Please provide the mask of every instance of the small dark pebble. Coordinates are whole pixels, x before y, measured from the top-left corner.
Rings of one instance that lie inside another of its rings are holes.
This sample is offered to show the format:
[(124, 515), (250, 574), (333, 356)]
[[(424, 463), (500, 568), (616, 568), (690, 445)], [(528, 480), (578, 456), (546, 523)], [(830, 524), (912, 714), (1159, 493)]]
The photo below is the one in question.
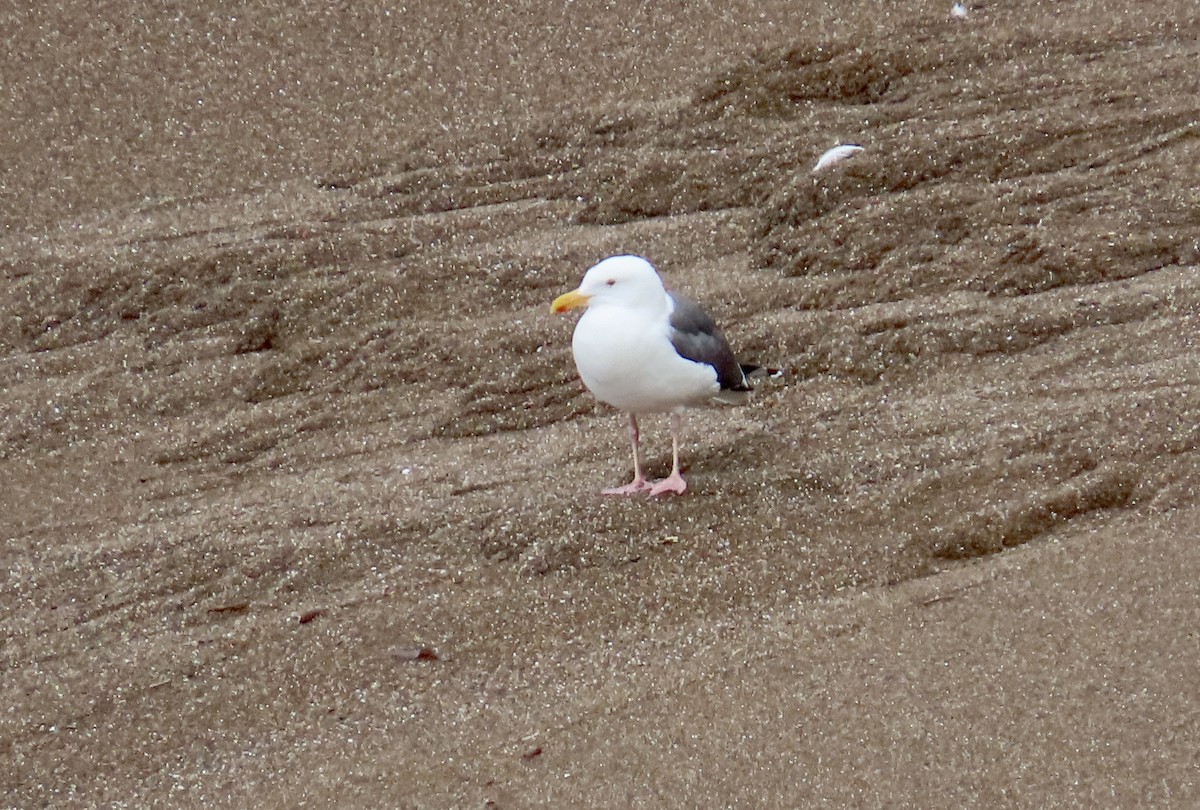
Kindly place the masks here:
[(306, 624), (321, 616), (327, 615), (325, 609), (314, 609), (305, 612), (299, 615), (298, 620), (299, 624)]
[(248, 602), (244, 602), (209, 608), (207, 612), (216, 614), (231, 613), (238, 613), (245, 612), (250, 606)]
[(392, 651), (392, 656), (399, 660), (410, 661), (422, 660), (423, 661), (432, 661), (441, 660), (436, 651), (429, 647), (404, 647), (402, 648), (394, 648)]

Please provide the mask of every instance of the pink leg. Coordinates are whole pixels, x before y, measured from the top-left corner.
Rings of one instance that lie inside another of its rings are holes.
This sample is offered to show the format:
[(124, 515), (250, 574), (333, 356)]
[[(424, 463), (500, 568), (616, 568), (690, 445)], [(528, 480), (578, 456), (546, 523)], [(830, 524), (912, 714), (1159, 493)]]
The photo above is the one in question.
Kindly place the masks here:
[(653, 485), (649, 494), (655, 496), (666, 493), (683, 494), (688, 486), (680, 473), (679, 448), (679, 435), (681, 418), (678, 413), (672, 412), (670, 417), (673, 451), (673, 464), (672, 471), (669, 477)]
[(639, 430), (635, 414), (630, 413), (629, 435), (631, 440), (633, 454), (634, 476), (632, 482), (624, 486), (601, 490), (603, 495), (630, 495), (650, 489), (651, 485), (645, 478), (641, 470), (639, 454)]

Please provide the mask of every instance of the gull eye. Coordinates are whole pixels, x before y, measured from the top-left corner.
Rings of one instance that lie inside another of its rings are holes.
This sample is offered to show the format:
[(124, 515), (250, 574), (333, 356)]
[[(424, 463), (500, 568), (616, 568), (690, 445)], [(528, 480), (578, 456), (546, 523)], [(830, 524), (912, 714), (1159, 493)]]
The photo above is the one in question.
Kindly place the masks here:
[(606, 287), (607, 286), (614, 286), (616, 282), (616, 280), (612, 278), (605, 280)]

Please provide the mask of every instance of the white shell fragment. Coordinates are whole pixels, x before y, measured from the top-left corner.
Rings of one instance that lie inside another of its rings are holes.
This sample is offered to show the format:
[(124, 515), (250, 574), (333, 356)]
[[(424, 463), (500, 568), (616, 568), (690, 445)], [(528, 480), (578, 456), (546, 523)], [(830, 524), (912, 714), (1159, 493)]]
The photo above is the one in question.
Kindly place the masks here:
[(836, 163), (846, 159), (863, 150), (862, 146), (858, 144), (843, 144), (830, 149), (823, 153), (812, 170), (815, 174)]
[(950, 11), (951, 17), (962, 20), (968, 18), (969, 11), (967, 6), (960, 2), (956, 2), (952, 7)]

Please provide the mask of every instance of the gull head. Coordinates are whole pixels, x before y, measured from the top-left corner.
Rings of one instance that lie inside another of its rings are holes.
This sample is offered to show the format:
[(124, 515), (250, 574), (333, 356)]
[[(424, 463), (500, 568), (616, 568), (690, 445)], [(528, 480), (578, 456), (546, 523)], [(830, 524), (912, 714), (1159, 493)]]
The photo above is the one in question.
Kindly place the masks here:
[(557, 314), (574, 308), (603, 305), (613, 305), (631, 309), (662, 310), (666, 301), (666, 292), (657, 271), (645, 258), (629, 255), (621, 255), (607, 258), (589, 269), (577, 289), (559, 296), (551, 305), (551, 310)]

